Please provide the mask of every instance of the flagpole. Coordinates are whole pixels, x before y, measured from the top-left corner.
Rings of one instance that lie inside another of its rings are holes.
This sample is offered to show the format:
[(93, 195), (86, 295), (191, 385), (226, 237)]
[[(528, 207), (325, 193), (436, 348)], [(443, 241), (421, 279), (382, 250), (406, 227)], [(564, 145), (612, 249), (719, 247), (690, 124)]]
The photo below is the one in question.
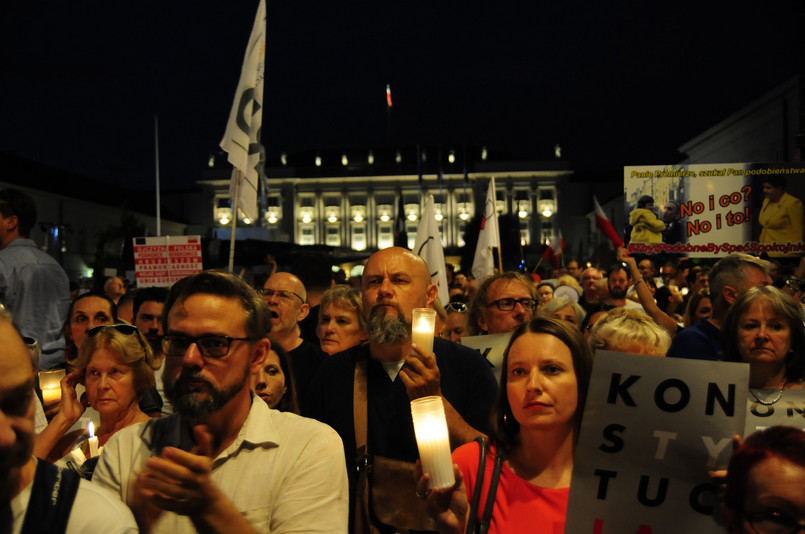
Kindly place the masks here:
[(236, 237), (236, 231), (238, 215), (238, 209), (240, 190), (241, 175), (240, 171), (235, 168), (232, 172), (236, 174), (234, 196), (232, 210), (233, 208), (230, 242), (229, 252), (228, 269), (230, 273), (234, 274), (234, 257)]
[(159, 153), (158, 122), (158, 116), (154, 115), (155, 141), (155, 170), (156, 192), (156, 236), (161, 236), (161, 213), (160, 176)]
[(502, 261), (501, 248), (499, 245), (497, 248), (497, 253), (499, 269), (499, 273), (505, 272), (503, 270)]

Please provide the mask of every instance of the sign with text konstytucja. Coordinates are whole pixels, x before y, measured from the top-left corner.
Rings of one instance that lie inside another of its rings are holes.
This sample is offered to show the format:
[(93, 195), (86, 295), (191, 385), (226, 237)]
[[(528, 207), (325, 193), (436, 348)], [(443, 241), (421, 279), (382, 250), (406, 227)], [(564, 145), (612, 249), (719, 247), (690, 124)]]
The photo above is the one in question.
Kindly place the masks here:
[(711, 533), (723, 532), (714, 515), (717, 490), (707, 471), (726, 468), (732, 449), (732, 437), (743, 432), (749, 369), (747, 364), (678, 359), (597, 351), (574, 462), (565, 534), (676, 534), (680, 532)]
[(696, 257), (724, 256), (734, 252), (745, 252), (756, 256), (764, 252), (772, 256), (800, 256), (805, 250), (805, 218), (801, 199), (805, 199), (805, 166), (801, 163), (726, 163), (678, 165), (632, 166), (624, 167), (624, 196), (626, 223), (623, 229), (624, 240), (631, 252), (637, 254), (671, 253)]

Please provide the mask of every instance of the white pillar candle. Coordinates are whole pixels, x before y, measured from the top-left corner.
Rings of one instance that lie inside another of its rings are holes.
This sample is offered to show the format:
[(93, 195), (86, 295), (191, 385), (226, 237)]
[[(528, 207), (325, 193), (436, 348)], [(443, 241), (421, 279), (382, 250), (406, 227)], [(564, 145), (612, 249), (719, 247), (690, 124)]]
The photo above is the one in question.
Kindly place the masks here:
[(416, 438), (424, 472), (430, 474), (431, 479), (430, 484), (431, 488), (449, 488), (455, 483), (449, 438), (442, 398), (438, 396), (431, 396), (421, 398), (411, 401), (411, 409)]
[(38, 374), (39, 386), (42, 393), (42, 400), (44, 405), (47, 406), (58, 403), (61, 398), (61, 388), (60, 381), (65, 375), (65, 370), (63, 369), (56, 370), (40, 371)]
[(90, 458), (98, 456), (99, 452), (99, 444), (98, 437), (94, 435), (94, 423), (90, 421), (88, 425), (89, 439), (88, 437), (89, 455)]
[(421, 348), (427, 353), (431, 353), (433, 349), (433, 343), (436, 315), (436, 310), (429, 308), (414, 308), (412, 318), (412, 342)]

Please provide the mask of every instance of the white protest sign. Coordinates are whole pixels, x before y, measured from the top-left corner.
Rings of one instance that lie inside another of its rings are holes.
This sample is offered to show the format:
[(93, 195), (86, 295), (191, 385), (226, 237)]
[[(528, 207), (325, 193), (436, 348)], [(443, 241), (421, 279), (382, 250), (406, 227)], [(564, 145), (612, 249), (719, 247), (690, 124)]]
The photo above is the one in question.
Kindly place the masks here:
[(166, 236), (164, 237), (138, 237), (133, 239), (135, 262), (135, 274), (138, 287), (168, 287), (180, 279), (202, 271), (201, 236)]
[(494, 373), (498, 382), (500, 381), (500, 377), (504, 353), (511, 337), (511, 333), (498, 334), (473, 336), (468, 336), (462, 337), (461, 342), (464, 345), (477, 350), (484, 356), (493, 368)]
[(745, 429), (743, 434), (744, 438), (759, 430), (778, 425), (790, 426), (805, 430), (805, 390), (801, 389), (771, 390), (760, 390), (752, 389), (747, 399), (747, 409)]
[(732, 450), (732, 436), (743, 431), (749, 368), (747, 364), (678, 359), (597, 351), (573, 468), (565, 534), (676, 534), (680, 532), (723, 533), (713, 517), (717, 490), (708, 477), (708, 470), (725, 468)]

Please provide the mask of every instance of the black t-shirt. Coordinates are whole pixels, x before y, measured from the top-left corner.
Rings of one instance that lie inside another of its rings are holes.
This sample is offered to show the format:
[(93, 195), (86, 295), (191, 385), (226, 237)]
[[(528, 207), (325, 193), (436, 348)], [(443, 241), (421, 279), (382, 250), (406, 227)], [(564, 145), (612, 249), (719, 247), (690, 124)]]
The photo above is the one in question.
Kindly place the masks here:
[(297, 398), (302, 409), (302, 415), (306, 415), (304, 411), (304, 407), (309, 384), (321, 364), (324, 360), (326, 355), (317, 345), (303, 340), (302, 345), (288, 352), (291, 367), (293, 372), (297, 394)]

